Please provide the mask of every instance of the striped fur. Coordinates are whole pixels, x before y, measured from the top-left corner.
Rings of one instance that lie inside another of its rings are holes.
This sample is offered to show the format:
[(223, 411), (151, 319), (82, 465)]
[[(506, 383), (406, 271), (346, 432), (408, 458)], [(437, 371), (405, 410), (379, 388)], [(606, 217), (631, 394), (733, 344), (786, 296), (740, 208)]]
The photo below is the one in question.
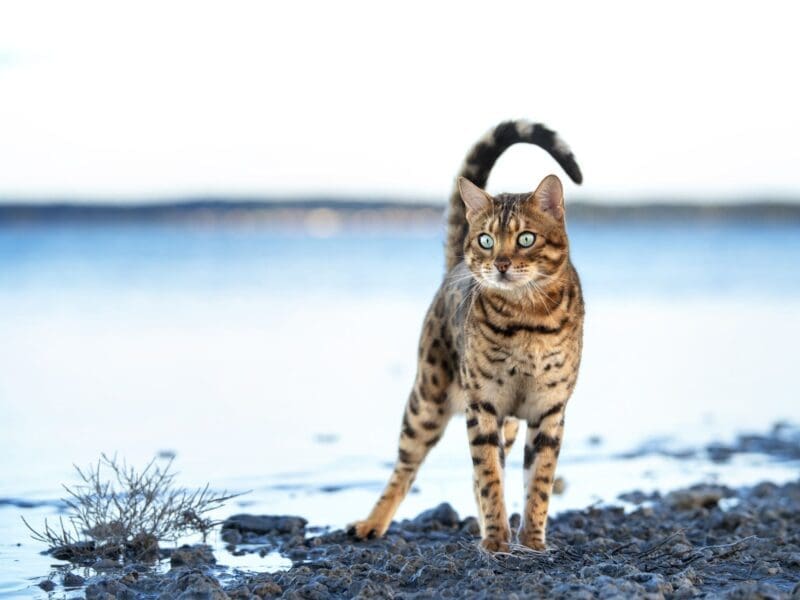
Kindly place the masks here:
[[(473, 488), (481, 524), (482, 546), (489, 551), (507, 551), (511, 537), (504, 499), (505, 456), (509, 453), (522, 421), (526, 424), (524, 463), (526, 489), (520, 542), (534, 549), (544, 549), (547, 514), (564, 427), (565, 409), (576, 383), (581, 356), (584, 308), (580, 282), (570, 259), (563, 207), (563, 187), (555, 175), (546, 176), (533, 193), (491, 195), (462, 178), (458, 182), (459, 196), (452, 203), (448, 264), (452, 264), (426, 315), (419, 343), (417, 374), (402, 417), (396, 464), (388, 483), (367, 518), (353, 524), (349, 532), (359, 539), (383, 536), (428, 452), (437, 444), (453, 414), (464, 413), (473, 469)], [(575, 181), (580, 181), (580, 172), (570, 152), (548, 129), (522, 122), (509, 122), (494, 129), (470, 154), (463, 170), (475, 182), (484, 183), (495, 160), (510, 144), (525, 140), (542, 145), (557, 159)], [(489, 235), (492, 244), (480, 243)]]
[[(582, 174), (570, 148), (556, 133), (540, 123), (534, 123), (524, 120), (502, 122), (488, 132), (475, 144), (466, 157), (457, 177), (464, 177), (481, 188), (485, 188), (491, 171), (498, 158), (511, 146), (518, 143), (527, 143), (539, 146), (549, 153), (576, 184), (582, 183)], [(457, 265), (463, 259), (463, 245), (467, 230), (467, 222), (464, 207), (457, 184), (454, 184), (448, 204), (448, 224), (446, 254), (446, 267), (448, 271)]]

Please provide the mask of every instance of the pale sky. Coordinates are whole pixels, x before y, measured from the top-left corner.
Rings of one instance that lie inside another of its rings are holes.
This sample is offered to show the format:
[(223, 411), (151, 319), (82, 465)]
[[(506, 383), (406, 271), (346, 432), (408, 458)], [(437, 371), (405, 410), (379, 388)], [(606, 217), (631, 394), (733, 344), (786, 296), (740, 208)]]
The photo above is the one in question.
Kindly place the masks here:
[[(165, 2), (100, 2), (10, 0), (0, 3), (0, 198), (72, 198), (136, 200), (201, 194), (379, 196), (444, 199), (466, 150), (491, 124), (517, 116), (541, 121), (560, 132), (573, 149), (584, 172), (585, 186), (567, 185), (567, 197), (629, 200), (642, 198), (714, 200), (758, 196), (800, 197), (800, 5), (792, 2), (477, 2)], [(548, 172), (562, 173), (542, 150), (519, 146), (502, 159), (489, 186), (490, 192), (531, 190)]]

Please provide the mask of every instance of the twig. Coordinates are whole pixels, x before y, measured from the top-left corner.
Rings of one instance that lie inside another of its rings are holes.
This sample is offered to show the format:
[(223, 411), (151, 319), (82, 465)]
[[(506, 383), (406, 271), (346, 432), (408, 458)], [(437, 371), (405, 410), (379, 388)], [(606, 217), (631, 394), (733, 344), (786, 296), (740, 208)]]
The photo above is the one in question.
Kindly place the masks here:
[(643, 557), (651, 553), (665, 544), (676, 537), (682, 534), (684, 531), (683, 529), (679, 529), (660, 541), (648, 548), (636, 554), (637, 557)]
[(613, 556), (622, 550), (631, 546), (635, 544), (635, 541), (630, 541), (629, 543), (623, 544), (612, 550), (609, 554)]
[(722, 559), (737, 553), (743, 549), (742, 545), (751, 540), (758, 538), (754, 534), (729, 543), (714, 545), (710, 545), (698, 548), (694, 550), (695, 555), (688, 560), (687, 564), (702, 557), (702, 552), (706, 550), (725, 549), (729, 547), (729, 550), (721, 553), (712, 555), (711, 559), (716, 560)]

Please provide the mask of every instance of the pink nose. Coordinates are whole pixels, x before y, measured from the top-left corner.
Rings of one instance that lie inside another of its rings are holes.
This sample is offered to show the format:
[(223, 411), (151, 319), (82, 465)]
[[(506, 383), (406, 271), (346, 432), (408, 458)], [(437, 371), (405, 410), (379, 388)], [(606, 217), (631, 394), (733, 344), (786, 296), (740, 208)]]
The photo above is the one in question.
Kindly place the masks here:
[(505, 273), (510, 268), (511, 264), (511, 260), (506, 257), (499, 257), (495, 259), (494, 263), (496, 267), (500, 273)]

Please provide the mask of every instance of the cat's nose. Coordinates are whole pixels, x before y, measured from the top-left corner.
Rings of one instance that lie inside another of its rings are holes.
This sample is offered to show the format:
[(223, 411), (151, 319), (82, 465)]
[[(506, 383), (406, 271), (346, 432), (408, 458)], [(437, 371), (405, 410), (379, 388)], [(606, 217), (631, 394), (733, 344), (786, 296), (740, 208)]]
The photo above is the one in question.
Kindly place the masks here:
[(496, 267), (500, 273), (505, 273), (510, 268), (511, 264), (511, 260), (507, 257), (499, 257), (495, 259), (494, 263)]

